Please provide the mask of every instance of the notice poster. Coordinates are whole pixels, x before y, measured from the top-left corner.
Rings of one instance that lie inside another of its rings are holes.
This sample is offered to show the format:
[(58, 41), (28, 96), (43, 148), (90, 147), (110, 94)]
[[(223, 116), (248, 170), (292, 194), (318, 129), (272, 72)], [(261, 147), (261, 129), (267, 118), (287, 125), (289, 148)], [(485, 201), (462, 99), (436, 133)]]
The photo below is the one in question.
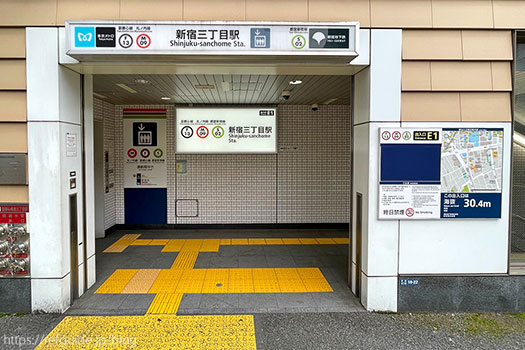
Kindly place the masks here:
[(124, 129), (124, 188), (141, 188), (145, 187), (154, 188), (167, 188), (166, 137), (166, 109), (123, 109)]
[(381, 165), (380, 172), (379, 199), (379, 219), (438, 219), (440, 215), (440, 164), (441, 142), (441, 130), (433, 129), (381, 128), (380, 133)]
[(187, 153), (191, 154), (198, 153), (210, 154), (215, 153), (277, 153), (276, 108), (181, 108), (176, 110), (176, 153)]

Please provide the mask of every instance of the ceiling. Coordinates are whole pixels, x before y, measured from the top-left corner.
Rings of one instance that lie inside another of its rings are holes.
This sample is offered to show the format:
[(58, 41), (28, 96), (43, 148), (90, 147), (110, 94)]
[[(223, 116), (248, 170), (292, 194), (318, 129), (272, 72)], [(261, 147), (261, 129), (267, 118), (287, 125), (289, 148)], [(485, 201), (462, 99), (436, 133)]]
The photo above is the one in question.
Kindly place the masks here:
[[(172, 75), (94, 75), (94, 87), (95, 97), (114, 104), (252, 104), (262, 105), (267, 104), (320, 104), (349, 105), (351, 93), (351, 76), (329, 75), (206, 75), (183, 74)], [(290, 97), (287, 101), (281, 97), (284, 90), (290, 91)], [(302, 84), (296, 85), (289, 84), (294, 80), (301, 80)], [(135, 92), (127, 90), (116, 84), (123, 84)], [(162, 97), (169, 97), (171, 100), (163, 100)]]

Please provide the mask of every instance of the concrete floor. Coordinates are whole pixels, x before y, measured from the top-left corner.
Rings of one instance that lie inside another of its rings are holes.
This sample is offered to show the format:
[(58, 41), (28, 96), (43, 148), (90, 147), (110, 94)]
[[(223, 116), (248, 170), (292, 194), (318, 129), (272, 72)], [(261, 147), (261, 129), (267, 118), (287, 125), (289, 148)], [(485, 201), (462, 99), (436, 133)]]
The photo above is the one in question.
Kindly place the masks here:
[[(348, 245), (283, 245), (267, 246), (241, 246), (221, 246), (219, 252), (200, 252), (194, 268), (269, 268), (292, 267), (318, 267), (334, 291), (329, 293), (261, 293), (185, 294), (178, 310), (177, 315), (283, 313), (326, 312), (349, 312), (364, 311), (358, 300), (353, 295), (346, 284), (348, 260)], [(347, 232), (340, 230), (157, 230), (127, 230), (114, 232), (107, 237), (96, 241), (97, 263), (97, 282), (67, 311), (67, 315), (144, 315), (154, 298), (155, 294), (94, 294), (100, 285), (117, 269), (170, 269), (178, 253), (161, 252), (162, 246), (129, 246), (123, 253), (102, 253), (105, 249), (126, 234), (141, 233), (141, 239), (214, 238), (242, 238), (347, 237)]]

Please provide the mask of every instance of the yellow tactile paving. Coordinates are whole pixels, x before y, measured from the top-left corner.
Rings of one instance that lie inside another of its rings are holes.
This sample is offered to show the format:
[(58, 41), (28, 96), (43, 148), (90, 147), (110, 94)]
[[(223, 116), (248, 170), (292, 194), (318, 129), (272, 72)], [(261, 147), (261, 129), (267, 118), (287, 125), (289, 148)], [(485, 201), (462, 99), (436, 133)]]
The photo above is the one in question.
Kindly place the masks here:
[(301, 243), (299, 239), (297, 238), (282, 238), (283, 243), (286, 245), (300, 245)]
[(183, 294), (179, 293), (175, 293), (171, 294), (157, 294), (154, 299), (146, 313), (148, 314), (176, 314), (177, 311), (182, 300)]
[(221, 240), (219, 239), (205, 239), (202, 244), (200, 248), (200, 252), (218, 252), (221, 244)]
[(248, 244), (251, 245), (266, 245), (266, 240), (263, 238), (249, 238), (248, 240)]
[(265, 240), (267, 245), (284, 245), (284, 243), (282, 239), (280, 238), (268, 238), (266, 239)]
[[(154, 270), (117, 270), (99, 289), (96, 293), (125, 293), (128, 288), (133, 292), (138, 293), (138, 289), (143, 293), (157, 294), (198, 293), (280, 293), (321, 292), (329, 292), (333, 291), (321, 272), (318, 268), (271, 268), (193, 269), (171, 269), (160, 270), (154, 282), (144, 282), (145, 279), (150, 278)], [(147, 290), (147, 285), (152, 286)]]
[(299, 241), (304, 245), (317, 245), (318, 243), (315, 238), (299, 238)]
[(131, 279), (121, 292), (123, 294), (143, 294), (148, 293), (161, 271), (160, 269), (140, 269)]
[(248, 245), (249, 243), (248, 238), (237, 238), (233, 239), (232, 237), (231, 241), (231, 245)]
[(180, 251), (177, 256), (172, 266), (172, 269), (191, 269), (193, 268), (198, 257), (199, 252), (197, 251)]
[(337, 244), (349, 244), (349, 238), (333, 238), (334, 242)]
[(185, 244), (186, 240), (182, 239), (169, 239), (168, 241), (162, 250), (162, 252), (179, 252)]
[(221, 245), (308, 245), (331, 244), (349, 244), (349, 238), (245, 238), (223, 239), (138, 239), (141, 234), (127, 234), (105, 250), (104, 253), (113, 253), (122, 252), (130, 245), (135, 246), (152, 245), (163, 246), (162, 252), (179, 252), (183, 250), (188, 251), (211, 252), (218, 252)]
[(151, 239), (151, 241), (149, 245), (156, 245), (163, 246), (167, 244), (169, 240), (167, 239)]
[(334, 240), (331, 238), (316, 238), (317, 243), (321, 245), (332, 244), (336, 244)]
[(126, 234), (118, 240), (105, 250), (104, 249), (104, 253), (122, 252), (123, 251), (131, 244), (142, 235), (138, 234)]
[(231, 245), (232, 243), (231, 244), (231, 239), (221, 239), (220, 241), (220, 245)]
[(120, 294), (125, 287), (137, 272), (137, 269), (118, 269), (99, 287), (95, 293), (102, 294)]
[(134, 246), (145, 246), (150, 245), (151, 241), (150, 239), (137, 239), (130, 243), (129, 245)]
[(214, 350), (223, 349), (256, 350), (254, 319), (252, 315), (189, 316), (159, 315), (147, 315), (145, 316), (67, 316), (60, 322), (36, 348), (38, 350), (73, 349), (83, 349), (87, 350), (98, 349), (135, 349), (146, 350), (169, 349), (173, 350), (190, 349)]

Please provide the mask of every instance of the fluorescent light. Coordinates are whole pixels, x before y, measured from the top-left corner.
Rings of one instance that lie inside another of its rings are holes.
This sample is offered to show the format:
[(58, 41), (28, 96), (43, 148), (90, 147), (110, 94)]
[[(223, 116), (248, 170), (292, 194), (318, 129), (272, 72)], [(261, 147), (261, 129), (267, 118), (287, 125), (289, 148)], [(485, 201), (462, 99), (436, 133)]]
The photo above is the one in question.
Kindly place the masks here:
[(171, 97), (163, 96), (160, 98), (163, 100), (171, 100)]
[(107, 98), (107, 97), (98, 93), (94, 92), (93, 91), (93, 96), (103, 99)]
[(302, 83), (302, 81), (300, 80), (293, 80), (288, 83), (291, 85), (298, 85)]
[(513, 135), (513, 141), (519, 144), (523, 147), (525, 147), (525, 137), (517, 132), (514, 132)]
[(117, 84), (116, 85), (125, 90), (131, 93), (136, 93), (138, 92), (125, 84), (121, 83)]
[(135, 79), (135, 83), (142, 84), (149, 84), (150, 82), (148, 80), (144, 79)]
[(215, 89), (215, 86), (213, 85), (194, 85), (196, 89)]
[(322, 103), (325, 105), (327, 105), (331, 103), (336, 101), (337, 100), (339, 99), (337, 98), (333, 98), (328, 100)]

